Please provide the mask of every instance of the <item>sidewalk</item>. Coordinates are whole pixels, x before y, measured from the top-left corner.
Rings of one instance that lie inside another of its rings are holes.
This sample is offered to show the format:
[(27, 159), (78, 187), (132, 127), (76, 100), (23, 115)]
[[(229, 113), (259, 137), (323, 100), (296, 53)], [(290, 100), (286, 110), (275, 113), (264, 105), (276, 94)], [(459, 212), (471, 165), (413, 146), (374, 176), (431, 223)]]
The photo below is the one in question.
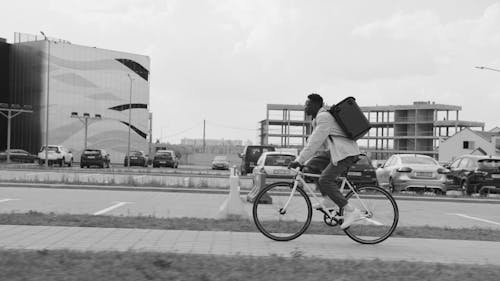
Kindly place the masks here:
[(41, 249), (54, 250), (64, 249), (82, 251), (137, 251), (166, 252), (193, 254), (224, 255), (266, 256), (273, 255), (288, 257), (300, 256), (333, 259), (379, 259), (385, 261), (411, 261), (441, 263), (488, 264), (500, 266), (500, 242), (424, 239), (391, 238), (377, 245), (362, 245), (350, 240), (347, 236), (319, 235), (303, 235), (295, 240), (287, 242), (275, 242), (265, 237), (260, 233), (209, 231), (164, 230), (75, 227), (0, 225), (0, 249), (26, 249), (37, 250)]

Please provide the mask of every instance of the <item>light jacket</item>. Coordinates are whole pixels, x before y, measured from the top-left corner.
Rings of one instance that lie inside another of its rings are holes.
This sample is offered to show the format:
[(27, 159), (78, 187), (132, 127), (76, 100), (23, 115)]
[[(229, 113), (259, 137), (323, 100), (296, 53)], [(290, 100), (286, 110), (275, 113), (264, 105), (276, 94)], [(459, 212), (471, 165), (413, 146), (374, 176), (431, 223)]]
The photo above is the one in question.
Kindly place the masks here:
[(306, 145), (297, 158), (296, 161), (302, 164), (316, 154), (324, 153), (328, 151), (330, 152), (331, 161), (335, 166), (340, 161), (350, 156), (353, 156), (361, 154), (356, 141), (347, 138), (341, 127), (338, 124), (335, 119), (327, 110), (327, 108), (323, 107), (319, 111), (316, 117), (312, 122), (313, 132), (309, 137)]

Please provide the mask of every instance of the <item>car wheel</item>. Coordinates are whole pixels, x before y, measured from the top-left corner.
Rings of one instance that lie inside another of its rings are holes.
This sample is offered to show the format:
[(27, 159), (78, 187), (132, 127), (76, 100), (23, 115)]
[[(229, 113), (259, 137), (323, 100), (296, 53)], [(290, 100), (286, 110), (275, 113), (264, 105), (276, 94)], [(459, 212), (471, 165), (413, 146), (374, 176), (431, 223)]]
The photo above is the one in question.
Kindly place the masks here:
[(82, 164), (80, 164), (80, 168), (84, 168), (84, 165)]

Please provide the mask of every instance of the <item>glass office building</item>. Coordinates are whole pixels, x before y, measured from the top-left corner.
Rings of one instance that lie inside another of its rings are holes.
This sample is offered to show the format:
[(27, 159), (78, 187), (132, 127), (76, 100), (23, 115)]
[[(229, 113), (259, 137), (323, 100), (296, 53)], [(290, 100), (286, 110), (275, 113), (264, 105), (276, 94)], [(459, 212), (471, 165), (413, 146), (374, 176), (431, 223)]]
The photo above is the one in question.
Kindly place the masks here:
[[(34, 112), (30, 114), (22, 114), (12, 120), (12, 130), (11, 147), (26, 149), (35, 154), (45, 144), (47, 115), (48, 117), (48, 144), (63, 145), (72, 151), (77, 162), (86, 142), (88, 148), (101, 148), (111, 154), (112, 162), (122, 163), (128, 148), (129, 116), (131, 121), (130, 128), (131, 150), (141, 150), (147, 153), (149, 146), (150, 123), (149, 104), (149, 77), (150, 59), (146, 56), (72, 44), (66, 41), (20, 34), (15, 34), (15, 43), (10, 45), (9, 78), (9, 95), (8, 100), (10, 104), (32, 105)], [(85, 127), (84, 116), (88, 116), (87, 138), (85, 141)]]

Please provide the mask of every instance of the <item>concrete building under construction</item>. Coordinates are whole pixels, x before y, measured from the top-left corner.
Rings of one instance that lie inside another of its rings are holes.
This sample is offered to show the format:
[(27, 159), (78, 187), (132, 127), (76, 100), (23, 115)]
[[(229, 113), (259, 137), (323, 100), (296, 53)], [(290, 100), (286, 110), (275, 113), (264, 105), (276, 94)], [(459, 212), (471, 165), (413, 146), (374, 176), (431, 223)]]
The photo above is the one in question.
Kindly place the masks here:
[[(439, 143), (465, 128), (480, 128), (484, 130), (484, 122), (465, 121), (459, 120), (459, 113), (463, 107), (454, 105), (437, 104), (429, 101), (415, 102), (411, 105), (366, 106), (361, 108), (372, 125), (372, 130), (357, 142), (361, 148), (374, 159), (384, 160), (394, 153), (415, 153), (428, 155), (437, 158)], [(301, 147), (305, 145), (306, 138), (311, 132), (310, 117), (304, 115), (304, 105), (293, 105), (267, 104), (267, 119), (260, 121), (260, 136), (261, 144), (271, 144), (280, 147)]]

